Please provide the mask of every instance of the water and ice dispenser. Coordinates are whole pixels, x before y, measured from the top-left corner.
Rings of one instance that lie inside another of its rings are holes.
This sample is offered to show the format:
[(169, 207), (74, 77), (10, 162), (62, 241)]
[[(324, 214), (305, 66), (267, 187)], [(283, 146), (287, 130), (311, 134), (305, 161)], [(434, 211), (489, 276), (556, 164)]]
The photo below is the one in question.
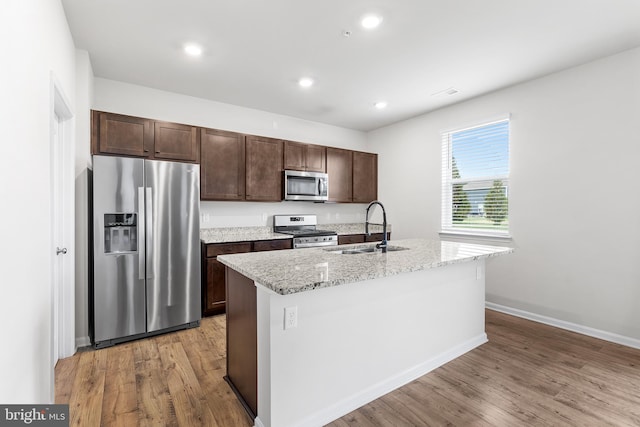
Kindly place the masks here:
[(104, 214), (104, 249), (106, 254), (111, 253), (115, 254), (136, 252), (138, 248), (138, 225), (136, 213), (114, 213), (110, 214)]

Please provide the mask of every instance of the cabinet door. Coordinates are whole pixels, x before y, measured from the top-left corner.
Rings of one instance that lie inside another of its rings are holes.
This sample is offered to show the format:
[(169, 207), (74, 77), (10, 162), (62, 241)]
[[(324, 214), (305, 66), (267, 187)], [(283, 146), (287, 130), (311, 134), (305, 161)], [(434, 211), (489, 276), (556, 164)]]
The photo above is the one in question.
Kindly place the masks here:
[(226, 304), (225, 277), (225, 266), (217, 260), (216, 255), (251, 252), (252, 246), (252, 242), (239, 242), (237, 243), (231, 243), (209, 244), (203, 245), (203, 258), (204, 276), (202, 282), (202, 302), (203, 316), (208, 316), (225, 312)]
[(290, 141), (284, 141), (284, 170), (292, 170), (316, 172), (326, 172), (326, 147), (317, 145), (301, 143)]
[(327, 159), (326, 163), (327, 171), (329, 178), (329, 201), (338, 202), (351, 202), (353, 194), (352, 179), (352, 151), (348, 150), (326, 147), (326, 153)]
[(299, 143), (290, 141), (284, 141), (284, 170), (292, 170), (305, 171), (305, 158), (306, 144)]
[(199, 152), (197, 142), (197, 128), (193, 126), (164, 122), (154, 122), (154, 158), (162, 160), (175, 160), (193, 162), (197, 162)]
[(210, 129), (201, 129), (201, 200), (243, 200), (245, 195), (245, 150), (244, 135)]
[(368, 203), (377, 199), (378, 176), (377, 171), (377, 154), (361, 152), (353, 152), (353, 201), (359, 203)]
[(306, 147), (306, 171), (317, 172), (326, 172), (326, 147), (317, 145), (308, 144)]
[(227, 375), (226, 379), (233, 387), (245, 408), (252, 418), (256, 418), (257, 412), (258, 385), (257, 381), (258, 371), (257, 362), (258, 358), (257, 351), (257, 330), (258, 326), (257, 313), (257, 290), (253, 281), (228, 267), (227, 272), (227, 284), (229, 304), (226, 319), (226, 345)]
[(116, 114), (93, 111), (93, 120), (92, 145), (94, 154), (98, 154), (102, 153), (141, 157), (148, 157), (153, 147), (154, 132), (152, 120)]
[(273, 139), (253, 136), (246, 136), (246, 200), (265, 201), (282, 201), (282, 196), (283, 146), (282, 141)]
[(208, 315), (224, 312), (226, 299), (225, 292), (225, 266), (214, 258), (208, 258), (206, 261), (206, 289), (204, 301), (203, 314)]

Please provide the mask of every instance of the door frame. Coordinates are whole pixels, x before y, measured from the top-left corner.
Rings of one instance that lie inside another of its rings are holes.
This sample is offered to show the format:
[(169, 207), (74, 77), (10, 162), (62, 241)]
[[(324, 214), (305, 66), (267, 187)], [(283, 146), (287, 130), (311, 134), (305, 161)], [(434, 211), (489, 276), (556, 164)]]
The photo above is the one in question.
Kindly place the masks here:
[[(75, 219), (75, 122), (70, 103), (60, 83), (52, 71), (50, 77), (50, 157), (51, 199), (50, 203), (51, 215), (51, 255), (52, 259), (51, 278), (51, 329), (50, 346), (52, 375), (51, 386), (52, 403), (54, 398), (55, 382), (55, 364), (58, 358), (69, 357), (75, 353), (75, 231), (74, 227)], [(59, 203), (59, 212), (54, 212), (55, 206), (53, 198), (56, 173), (60, 179), (61, 199)], [(53, 263), (58, 262), (58, 256), (61, 256), (62, 280), (57, 290), (54, 285), (54, 274), (56, 270)], [(53, 241), (59, 214), (61, 233), (59, 241)], [(56, 247), (66, 248), (68, 252), (64, 255), (56, 255)], [(57, 346), (53, 339), (58, 338)], [(53, 353), (57, 347), (57, 354)]]

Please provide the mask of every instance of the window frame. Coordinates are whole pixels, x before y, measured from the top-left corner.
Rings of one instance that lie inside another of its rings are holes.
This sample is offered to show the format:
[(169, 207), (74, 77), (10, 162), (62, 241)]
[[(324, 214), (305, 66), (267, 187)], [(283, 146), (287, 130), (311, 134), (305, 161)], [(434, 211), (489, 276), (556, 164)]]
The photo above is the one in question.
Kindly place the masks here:
[[(500, 116), (447, 130), (441, 132), (442, 150), (442, 172), (440, 237), (449, 238), (479, 238), (483, 240), (500, 242), (511, 240), (511, 206), (510, 202), (511, 190), (510, 182), (511, 168), (511, 119), (510, 114)], [(452, 144), (453, 134), (492, 125), (506, 121), (508, 132), (507, 148), (508, 158), (508, 173), (471, 178), (452, 178), (453, 161)], [(453, 189), (455, 184), (467, 184), (477, 182), (491, 182), (497, 179), (501, 180), (505, 185), (509, 209), (507, 213), (507, 230), (467, 227), (454, 227), (453, 222)]]

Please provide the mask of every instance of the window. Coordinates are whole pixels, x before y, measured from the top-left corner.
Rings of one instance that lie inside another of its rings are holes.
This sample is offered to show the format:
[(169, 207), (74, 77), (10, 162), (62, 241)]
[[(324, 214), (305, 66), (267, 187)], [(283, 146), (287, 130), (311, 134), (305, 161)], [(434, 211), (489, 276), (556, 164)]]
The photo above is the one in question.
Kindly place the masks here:
[(443, 162), (442, 167), (443, 178), (442, 199), (442, 231), (446, 233), (498, 236), (509, 236), (509, 212), (508, 208), (509, 186), (509, 118), (442, 133)]

